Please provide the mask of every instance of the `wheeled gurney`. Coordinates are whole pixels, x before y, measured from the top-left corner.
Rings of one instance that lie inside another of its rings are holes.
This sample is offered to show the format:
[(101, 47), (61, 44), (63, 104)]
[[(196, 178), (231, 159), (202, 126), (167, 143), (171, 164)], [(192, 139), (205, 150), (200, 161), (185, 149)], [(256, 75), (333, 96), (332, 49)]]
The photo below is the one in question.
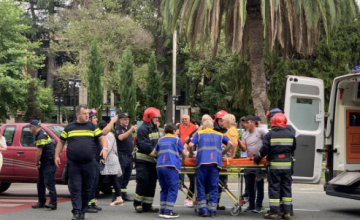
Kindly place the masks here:
[[(231, 215), (235, 216), (239, 214), (244, 203), (242, 195), (243, 192), (244, 174), (250, 173), (254, 173), (259, 177), (257, 178), (262, 178), (266, 176), (266, 170), (267, 162), (265, 158), (261, 161), (259, 165), (254, 164), (253, 158), (231, 159), (223, 158), (222, 170), (218, 173), (221, 175), (237, 175), (238, 181), (238, 191), (237, 195), (231, 192), (226, 184), (219, 180), (219, 185), (222, 189), (235, 203), (231, 210)], [(186, 160), (182, 162), (181, 174), (194, 174), (196, 180), (196, 171), (195, 166), (196, 162), (196, 158), (186, 158)], [(179, 185), (179, 189), (188, 197), (193, 200), (194, 204), (195, 212), (198, 213), (199, 211), (197, 204), (196, 181), (195, 179), (195, 192), (191, 192), (180, 180)], [(188, 194), (182, 189), (184, 188), (188, 189)]]

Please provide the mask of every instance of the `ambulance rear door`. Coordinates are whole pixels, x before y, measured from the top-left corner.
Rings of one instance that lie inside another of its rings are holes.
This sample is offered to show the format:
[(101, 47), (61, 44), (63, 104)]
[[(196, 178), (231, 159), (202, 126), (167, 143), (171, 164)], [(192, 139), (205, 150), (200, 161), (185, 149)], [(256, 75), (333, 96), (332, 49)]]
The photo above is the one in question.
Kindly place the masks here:
[(323, 80), (315, 78), (296, 76), (289, 76), (286, 77), (285, 97), (284, 104), (284, 112), (288, 120), (288, 128), (292, 130), (296, 138), (297, 146), (295, 153), (294, 171), (293, 178), (294, 182), (309, 183), (317, 183), (321, 180), (322, 166), (322, 153), (317, 151), (317, 149), (323, 149), (324, 143), (324, 91)]

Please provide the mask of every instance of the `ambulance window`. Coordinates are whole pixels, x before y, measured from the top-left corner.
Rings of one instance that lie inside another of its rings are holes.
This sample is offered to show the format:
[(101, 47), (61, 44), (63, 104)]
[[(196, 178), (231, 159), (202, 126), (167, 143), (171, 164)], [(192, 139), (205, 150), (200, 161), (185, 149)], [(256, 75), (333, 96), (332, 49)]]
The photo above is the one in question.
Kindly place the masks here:
[(316, 115), (319, 114), (319, 101), (315, 99), (303, 98), (292, 97), (291, 100), (290, 119), (293, 124), (300, 130), (317, 130), (320, 123), (316, 121)]
[(360, 113), (356, 113), (352, 112), (353, 113), (350, 113), (349, 121), (349, 125), (352, 126), (360, 126)]
[(360, 82), (358, 85), (357, 98), (360, 98)]

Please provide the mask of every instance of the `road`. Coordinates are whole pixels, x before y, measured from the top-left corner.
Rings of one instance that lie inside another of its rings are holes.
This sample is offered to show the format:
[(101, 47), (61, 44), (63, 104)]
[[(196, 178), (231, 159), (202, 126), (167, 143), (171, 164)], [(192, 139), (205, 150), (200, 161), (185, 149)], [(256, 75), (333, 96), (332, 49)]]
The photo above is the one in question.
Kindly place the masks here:
[[(67, 189), (67, 186), (59, 185), (57, 187), (59, 203), (57, 211), (35, 210), (31, 209), (31, 205), (37, 203), (36, 184), (32, 184), (18, 183), (11, 186), (9, 190), (0, 195), (0, 219), (3, 220), (56, 220), (71, 219), (72, 215), (70, 212), (71, 208), (70, 195)], [(293, 184), (293, 194), (294, 208), (295, 216), (291, 219), (314, 219), (318, 220), (341, 219), (360, 219), (360, 206), (359, 201), (327, 196), (323, 191), (323, 185)], [(159, 219), (157, 214), (149, 213), (145, 213), (139, 214), (135, 213), (132, 203), (127, 201), (123, 206), (115, 207), (109, 206), (111, 197), (103, 194), (99, 200), (99, 204), (104, 210), (96, 214), (86, 214), (85, 219), (104, 219), (108, 220), (117, 219), (135, 219), (139, 220), (146, 219)], [(234, 203), (227, 195), (222, 195), (221, 204), (226, 206), (228, 210), (218, 212), (217, 218), (222, 219), (226, 218), (231, 219), (263, 219), (264, 213), (258, 214), (241, 212), (239, 216), (230, 216), (230, 209)], [(181, 219), (189, 218), (202, 219), (195, 215), (193, 209), (182, 206), (185, 198), (184, 193), (180, 192), (174, 209), (174, 211), (180, 214)], [(131, 181), (129, 185), (129, 194), (131, 198), (134, 198), (135, 181)], [(158, 185), (157, 188), (154, 202), (154, 206), (159, 207), (159, 195), (160, 189)], [(237, 193), (237, 184), (231, 182), (228, 187), (235, 193)], [(268, 198), (266, 189), (264, 202), (265, 212), (268, 208)], [(247, 208), (247, 204), (243, 207)], [(264, 188), (267, 189), (267, 184)]]

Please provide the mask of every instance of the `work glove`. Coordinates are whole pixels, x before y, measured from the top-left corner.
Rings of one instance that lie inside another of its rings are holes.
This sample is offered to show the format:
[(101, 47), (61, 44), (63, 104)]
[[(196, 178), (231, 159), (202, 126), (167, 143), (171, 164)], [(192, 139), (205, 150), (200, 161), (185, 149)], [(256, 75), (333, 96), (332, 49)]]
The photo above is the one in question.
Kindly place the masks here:
[(262, 158), (262, 156), (261, 158), (258, 154), (256, 155), (255, 155), (254, 159), (254, 163), (257, 164), (259, 164), (261, 162)]

